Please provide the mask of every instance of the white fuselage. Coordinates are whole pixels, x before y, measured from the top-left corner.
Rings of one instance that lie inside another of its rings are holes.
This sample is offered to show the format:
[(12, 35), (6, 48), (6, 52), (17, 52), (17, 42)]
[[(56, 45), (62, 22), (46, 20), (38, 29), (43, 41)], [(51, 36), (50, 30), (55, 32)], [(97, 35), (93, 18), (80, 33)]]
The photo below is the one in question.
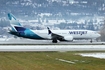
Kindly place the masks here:
[[(86, 30), (52, 30), (53, 33), (63, 36), (72, 36), (74, 40), (75, 39), (92, 39), (96, 38), (100, 36), (101, 35), (96, 32), (97, 31)], [(51, 39), (51, 35), (49, 35), (47, 30), (32, 30), (34, 33), (45, 39)]]
[(13, 14), (9, 13), (8, 12), (8, 17), (10, 21), (11, 27), (10, 32), (8, 33), (15, 35), (19, 37), (22, 37), (32, 39), (39, 39), (37, 40), (46, 39), (51, 39), (53, 43), (57, 43), (57, 40), (62, 41), (73, 41), (73, 39), (92, 39), (96, 38), (100, 36), (101, 35), (97, 33), (97, 32), (89, 30), (50, 30), (47, 26), (47, 30), (33, 30), (26, 28), (25, 28), (21, 25)]

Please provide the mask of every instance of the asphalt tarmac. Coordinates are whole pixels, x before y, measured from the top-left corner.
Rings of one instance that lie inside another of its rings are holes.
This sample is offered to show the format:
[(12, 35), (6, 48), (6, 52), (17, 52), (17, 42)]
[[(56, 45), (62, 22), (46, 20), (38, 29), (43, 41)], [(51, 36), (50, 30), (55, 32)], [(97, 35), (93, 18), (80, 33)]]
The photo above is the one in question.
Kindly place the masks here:
[(1, 53), (2, 51), (6, 52), (10, 51), (8, 52), (27, 52), (25, 51), (29, 52), (30, 51), (31, 52), (38, 51), (36, 52), (41, 51), (58, 51), (62, 52), (69, 51), (105, 51), (105, 45), (0, 45), (0, 49)]
[(105, 42), (99, 42), (93, 41), (92, 43), (88, 40), (75, 40), (72, 42), (59, 42), (58, 40), (58, 43), (52, 43), (52, 40), (37, 40), (23, 39), (12, 39), (8, 40), (0, 41), (0, 45), (105, 45)]
[(0, 52), (31, 52), (46, 51), (62, 51), (60, 52), (69, 51), (105, 51), (105, 42), (95, 42), (95, 41), (91, 43), (89, 42), (91, 41), (83, 40), (78, 41), (80, 40), (76, 40), (72, 42), (64, 42), (52, 43), (51, 40), (33, 40), (19, 39), (11, 39), (13, 40), (9, 40), (5, 41), (7, 40), (3, 41), (0, 41)]

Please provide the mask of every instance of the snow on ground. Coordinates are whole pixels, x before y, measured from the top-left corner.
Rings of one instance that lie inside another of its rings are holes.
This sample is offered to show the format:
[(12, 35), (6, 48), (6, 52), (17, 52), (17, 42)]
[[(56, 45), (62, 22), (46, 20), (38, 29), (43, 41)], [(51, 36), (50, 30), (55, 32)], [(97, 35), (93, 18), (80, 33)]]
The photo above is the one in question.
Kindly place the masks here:
[(98, 58), (105, 59), (105, 53), (84, 53), (80, 54), (81, 56), (88, 57), (93, 57)]

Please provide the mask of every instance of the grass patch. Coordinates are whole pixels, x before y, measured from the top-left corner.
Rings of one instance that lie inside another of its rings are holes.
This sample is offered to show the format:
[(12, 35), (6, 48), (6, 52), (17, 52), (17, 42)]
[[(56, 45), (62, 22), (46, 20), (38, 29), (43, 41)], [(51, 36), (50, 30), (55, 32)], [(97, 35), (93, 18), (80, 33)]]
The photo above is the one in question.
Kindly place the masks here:
[[(0, 70), (105, 70), (105, 59), (101, 59), (89, 57), (83, 57), (78, 55), (74, 55), (74, 54), (79, 53), (91, 53), (89, 52), (0, 52)], [(61, 59), (69, 61), (76, 63), (75, 64), (64, 62), (57, 60), (60, 59)]]

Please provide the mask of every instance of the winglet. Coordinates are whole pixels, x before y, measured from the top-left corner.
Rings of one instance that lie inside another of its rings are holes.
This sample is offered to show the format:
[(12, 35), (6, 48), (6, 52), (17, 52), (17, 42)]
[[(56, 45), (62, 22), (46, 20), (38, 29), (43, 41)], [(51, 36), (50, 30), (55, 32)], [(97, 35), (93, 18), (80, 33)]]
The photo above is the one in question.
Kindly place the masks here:
[(51, 34), (52, 33), (49, 27), (47, 27), (48, 31), (48, 34)]

